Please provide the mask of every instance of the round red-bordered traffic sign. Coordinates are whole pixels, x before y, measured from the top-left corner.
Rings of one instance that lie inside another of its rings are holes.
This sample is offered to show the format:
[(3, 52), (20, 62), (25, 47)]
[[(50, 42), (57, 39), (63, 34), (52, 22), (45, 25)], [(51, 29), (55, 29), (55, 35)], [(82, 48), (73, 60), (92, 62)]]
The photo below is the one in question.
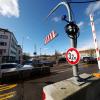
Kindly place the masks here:
[(75, 48), (71, 48), (67, 50), (69, 51), (66, 52), (66, 60), (67, 60), (69, 64), (73, 65), (77, 64), (80, 60), (80, 55), (79, 51)]

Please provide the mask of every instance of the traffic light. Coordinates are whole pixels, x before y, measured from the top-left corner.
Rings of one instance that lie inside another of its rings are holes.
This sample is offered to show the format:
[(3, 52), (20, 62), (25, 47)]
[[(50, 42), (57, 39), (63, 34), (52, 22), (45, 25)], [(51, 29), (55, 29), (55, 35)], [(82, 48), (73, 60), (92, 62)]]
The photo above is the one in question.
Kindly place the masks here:
[(73, 37), (77, 36), (77, 34), (79, 31), (79, 27), (73, 22), (69, 22), (65, 27), (65, 31), (68, 35), (69, 37)]

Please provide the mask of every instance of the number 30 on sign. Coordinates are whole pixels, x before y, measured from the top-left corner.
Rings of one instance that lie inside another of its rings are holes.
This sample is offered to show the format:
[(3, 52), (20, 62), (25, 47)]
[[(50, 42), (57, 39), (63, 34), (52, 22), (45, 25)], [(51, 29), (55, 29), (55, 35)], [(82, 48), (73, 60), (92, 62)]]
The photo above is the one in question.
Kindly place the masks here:
[(80, 55), (77, 49), (73, 48), (72, 48), (68, 49), (68, 51), (66, 53), (66, 60), (67, 60), (69, 64), (73, 65), (77, 64), (80, 60)]

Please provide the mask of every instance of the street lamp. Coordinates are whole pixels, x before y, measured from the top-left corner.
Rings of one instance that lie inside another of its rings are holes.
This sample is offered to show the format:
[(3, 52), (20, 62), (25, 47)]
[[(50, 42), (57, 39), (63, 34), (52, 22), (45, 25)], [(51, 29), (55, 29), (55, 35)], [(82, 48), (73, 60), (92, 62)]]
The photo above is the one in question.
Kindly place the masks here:
[[(22, 64), (23, 60), (23, 55), (24, 45), (24, 41), (25, 37), (23, 35), (22, 40), (22, 45), (21, 43), (22, 47), (22, 52), (21, 59), (20, 63)], [(26, 38), (26, 39), (30, 39), (28, 35)]]

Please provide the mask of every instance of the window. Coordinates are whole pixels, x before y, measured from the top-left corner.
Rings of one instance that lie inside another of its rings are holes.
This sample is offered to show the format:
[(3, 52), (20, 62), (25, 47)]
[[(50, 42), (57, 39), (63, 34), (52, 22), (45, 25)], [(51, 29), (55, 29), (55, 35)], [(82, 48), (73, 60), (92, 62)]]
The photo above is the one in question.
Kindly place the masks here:
[(6, 53), (6, 49), (0, 49), (0, 55), (3, 55), (1, 54)]
[(8, 44), (5, 42), (0, 42), (0, 46), (6, 46)]
[(3, 39), (8, 39), (8, 36), (4, 35), (0, 35), (0, 38)]
[(19, 51), (19, 55), (21, 53), (20, 49)]
[(16, 52), (15, 52), (11, 50), (11, 52), (10, 53), (14, 55), (16, 55)]
[(6, 49), (3, 49), (3, 52), (6, 53)]
[(18, 68), (22, 68), (24, 66), (20, 64), (17, 65)]

